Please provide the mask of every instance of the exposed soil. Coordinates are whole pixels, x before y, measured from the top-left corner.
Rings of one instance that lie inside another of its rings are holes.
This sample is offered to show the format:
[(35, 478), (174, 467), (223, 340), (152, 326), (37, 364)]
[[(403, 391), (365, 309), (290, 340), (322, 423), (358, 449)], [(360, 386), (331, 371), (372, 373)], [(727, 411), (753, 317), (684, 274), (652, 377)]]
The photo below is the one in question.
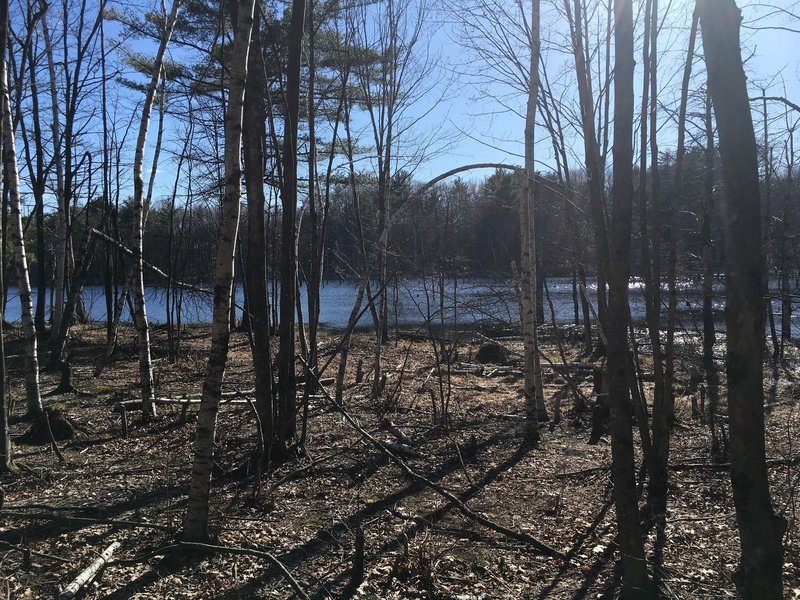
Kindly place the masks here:
[[(399, 336), (383, 348), (388, 377), (379, 401), (370, 399), (370, 382), (348, 387), (346, 409), (378, 440), (395, 440), (386, 418), (414, 444), (404, 459), (412, 469), (448, 489), (476, 512), (508, 528), (527, 533), (568, 556), (564, 559), (544, 557), (529, 546), (476, 524), (445, 499), (408, 478), (356, 432), (323, 396), (311, 399), (306, 452), (265, 475), (258, 490), (254, 477), (231, 477), (255, 449), (256, 422), (249, 402), (226, 403), (220, 408), (212, 504), (213, 544), (269, 552), (283, 563), (311, 598), (614, 598), (619, 592), (608, 442), (589, 446), (590, 411), (577, 412), (568, 378), (592, 398), (592, 368), (555, 371), (543, 360), (548, 403), (559, 397), (564, 419), (557, 425), (543, 424), (541, 447), (532, 450), (523, 443), (522, 379), (515, 367), (475, 364), (482, 338), (463, 340), (449, 378), (440, 379), (433, 344), (416, 336)], [(115, 402), (138, 397), (135, 331), (122, 330), (116, 359), (97, 380), (91, 374), (103, 351), (104, 329), (81, 326), (70, 341), (73, 385), (83, 393), (47, 397), (47, 404), (69, 416), (76, 438), (58, 444), (67, 462), (62, 465), (47, 444), (15, 446), (15, 459), (24, 467), (18, 476), (4, 476), (5, 504), (0, 514), (0, 574), (7, 598), (53, 598), (111, 542), (122, 542), (107, 568), (85, 594), (86, 598), (288, 598), (294, 595), (285, 578), (265, 558), (224, 552), (205, 553), (169, 550), (180, 538), (190, 471), (195, 407), (160, 406), (156, 421), (142, 426), (136, 412), (128, 412), (126, 436), (121, 413), (113, 412)], [(727, 470), (712, 453), (708, 425), (692, 417), (690, 398), (679, 396), (673, 439), (669, 509), (662, 537), (651, 527), (646, 548), (664, 594), (681, 598), (736, 597), (731, 579), (738, 560), (738, 538)], [(800, 531), (796, 517), (800, 444), (800, 407), (795, 402), (796, 369), (782, 368), (774, 392), (775, 407), (767, 415), (767, 444), (774, 504), (788, 521), (784, 569), (787, 597), (800, 597)], [(153, 331), (153, 354), (160, 398), (200, 393), (205, 368), (208, 329), (188, 329), (177, 364), (168, 363), (164, 330)], [(246, 334), (234, 334), (225, 390), (251, 389), (253, 369)], [(25, 412), (18, 330), (9, 332), (9, 368), (16, 416)], [(353, 343), (348, 381), (353, 382), (359, 357), (368, 372), (375, 340), (363, 333)], [(351, 584), (357, 531), (363, 530), (365, 551), (364, 582)], [(58, 386), (60, 373), (42, 373), (43, 393)], [(554, 363), (562, 363), (552, 339), (544, 339), (544, 351)], [(338, 338), (329, 335), (320, 343), (324, 363)], [(590, 362), (567, 345), (567, 362)], [(441, 393), (449, 391), (448, 420), (442, 419)], [(519, 340), (500, 340), (514, 354), (522, 351)], [(16, 422), (12, 433), (19, 437), (31, 424)], [(681, 370), (681, 391), (691, 378)]]

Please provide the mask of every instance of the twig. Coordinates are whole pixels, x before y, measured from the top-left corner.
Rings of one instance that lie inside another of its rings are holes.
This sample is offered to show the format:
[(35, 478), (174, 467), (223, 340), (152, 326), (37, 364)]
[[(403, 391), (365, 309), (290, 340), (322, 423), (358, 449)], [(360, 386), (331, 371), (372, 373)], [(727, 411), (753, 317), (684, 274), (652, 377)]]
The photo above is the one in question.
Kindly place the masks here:
[(577, 477), (581, 477), (610, 470), (610, 467), (606, 466), (601, 466), (599, 467), (595, 467), (569, 472), (562, 473), (554, 476), (557, 479)]
[(689, 522), (704, 521), (722, 519), (732, 518), (736, 516), (736, 512), (733, 512), (724, 514), (702, 517), (687, 517), (667, 518), (667, 523), (682, 522)]
[(46, 409), (43, 413), (45, 424), (49, 437), (52, 447), (61, 464), (65, 464), (66, 461), (58, 446), (53, 433), (50, 422), (49, 415)]
[(284, 483), (296, 477), (302, 473), (341, 455), (347, 452), (362, 442), (360, 438), (359, 439), (342, 449), (317, 459), (295, 470), (280, 478), (269, 487), (265, 493), (265, 497), (268, 498)]
[(305, 600), (309, 600), (308, 596), (284, 564), (273, 555), (268, 552), (239, 547), (220, 546), (195, 542), (180, 542), (181, 547), (188, 548), (233, 554), (253, 556), (266, 559), (278, 568), (287, 580), (298, 596)]

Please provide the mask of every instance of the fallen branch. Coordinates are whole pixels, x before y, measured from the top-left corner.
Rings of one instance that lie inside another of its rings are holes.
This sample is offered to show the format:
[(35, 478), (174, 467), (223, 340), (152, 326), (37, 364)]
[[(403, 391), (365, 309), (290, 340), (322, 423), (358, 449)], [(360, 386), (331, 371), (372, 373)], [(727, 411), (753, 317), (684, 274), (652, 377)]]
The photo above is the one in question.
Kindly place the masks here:
[(268, 552), (238, 547), (232, 547), (222, 546), (193, 542), (181, 542), (180, 546), (187, 548), (241, 555), (248, 555), (266, 559), (278, 568), (287, 580), (298, 596), (305, 600), (309, 600), (308, 596), (284, 564), (273, 555)]
[(67, 586), (57, 598), (57, 600), (68, 600), (75, 597), (78, 592), (86, 585), (93, 580), (98, 572), (107, 562), (111, 556), (120, 546), (120, 542), (113, 542), (85, 569)]
[(561, 363), (549, 362), (542, 365), (542, 368), (549, 368), (556, 372), (573, 371), (593, 371), (595, 365), (590, 363)]
[(153, 557), (185, 549), (190, 549), (221, 553), (252, 556), (265, 559), (272, 563), (283, 575), (300, 598), (304, 600), (309, 600), (308, 596), (284, 564), (269, 552), (246, 548), (238, 547), (221, 546), (196, 542), (188, 542), (182, 541), (175, 544), (160, 547), (132, 559), (123, 559), (114, 561), (114, 564), (137, 564)]
[(264, 495), (267, 499), (283, 484), (297, 477), (304, 472), (307, 471), (349, 451), (362, 442), (359, 439), (342, 449), (317, 459), (285, 475), (273, 483), (267, 490)]
[(67, 563), (72, 562), (68, 559), (67, 559), (49, 554), (35, 551), (23, 546), (12, 544), (8, 542), (0, 540), (0, 547), (20, 552), (27, 555), (31, 555), (63, 563)]
[[(682, 463), (669, 465), (670, 470), (703, 470), (726, 471), (730, 468), (730, 463)], [(794, 466), (800, 464), (800, 455), (796, 455), (791, 457), (771, 459), (766, 461), (766, 466)]]
[(597, 473), (600, 473), (606, 471), (610, 471), (610, 466), (601, 466), (599, 467), (594, 467), (583, 469), (576, 471), (567, 472), (558, 474), (553, 476), (554, 478), (559, 479), (578, 477), (583, 477)]
[[(213, 290), (207, 288), (203, 288), (192, 284), (172, 279), (168, 274), (158, 267), (147, 261), (142, 259), (143, 266), (165, 279), (169, 280), (174, 286), (197, 293), (209, 296), (213, 294)], [(116, 248), (131, 257), (136, 259), (140, 258), (139, 253), (104, 233), (98, 230), (93, 228), (91, 234)]]
[(456, 506), (462, 514), (474, 521), (496, 532), (531, 546), (544, 555), (564, 559), (564, 554), (542, 542), (527, 533), (510, 529), (482, 516), (466, 506), (458, 497), (434, 482), (412, 470), (405, 462), (392, 452), (382, 443), (366, 431), (325, 389), (321, 388), (326, 397), (352, 427), (392, 462), (396, 465), (411, 479), (426, 486)]
[[(194, 405), (199, 405), (201, 402), (201, 398), (153, 398), (152, 404), (165, 405), (183, 406)], [(113, 408), (113, 412), (133, 411), (141, 409), (142, 404), (141, 400), (135, 399), (116, 402)], [(232, 398), (230, 399), (221, 401), (220, 404), (246, 404), (249, 402), (245, 399), (238, 399)]]
[(153, 529), (168, 531), (173, 531), (173, 527), (154, 523), (145, 523), (141, 522), (115, 519), (110, 519), (82, 517), (71, 515), (50, 514), (41, 512), (35, 513), (17, 512), (3, 509), (1, 514), (17, 517), (35, 519), (50, 519), (78, 523), (100, 524), (115, 525)]

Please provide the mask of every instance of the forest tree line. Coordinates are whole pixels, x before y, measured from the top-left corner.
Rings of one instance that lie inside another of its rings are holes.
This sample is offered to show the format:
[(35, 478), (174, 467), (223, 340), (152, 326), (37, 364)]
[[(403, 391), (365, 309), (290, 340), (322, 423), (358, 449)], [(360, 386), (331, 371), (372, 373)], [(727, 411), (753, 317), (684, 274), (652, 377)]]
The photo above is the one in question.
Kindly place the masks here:
[[(405, 172), (398, 175), (398, 202), (411, 201), (408, 215), (397, 223), (390, 234), (389, 271), (396, 277), (420, 277), (443, 272), (447, 277), (511, 280), (520, 257), (518, 210), (520, 185), (518, 175), (500, 170), (479, 182), (459, 180), (441, 183), (421, 198), (409, 194), (415, 184)], [(149, 224), (143, 235), (144, 259), (164, 272), (172, 271), (178, 280), (207, 285), (213, 281), (213, 265), (220, 222), (219, 208), (215, 203), (188, 199), (177, 206), (165, 201), (155, 202), (148, 217)], [(539, 247), (539, 272), (541, 276), (571, 277), (577, 269), (575, 229), (587, 232), (591, 224), (585, 210), (577, 211), (578, 222), (571, 222), (566, 204), (571, 201), (555, 173), (537, 173), (537, 243)], [(771, 165), (770, 196), (774, 199), (764, 217), (769, 243), (765, 250), (770, 278), (779, 277), (786, 259), (792, 289), (796, 288), (798, 215), (790, 215), (784, 227), (784, 211), (796, 211), (798, 192), (793, 184), (798, 172), (789, 175), (787, 166)], [(328, 216), (325, 254), (326, 280), (356, 280), (363, 267), (355, 214), (347, 186), (339, 183), (332, 191)], [(703, 247), (701, 224), (705, 178), (702, 147), (688, 149), (683, 188), (678, 202), (682, 235), (679, 277), (690, 279), (699, 273)], [(58, 215), (47, 211), (43, 216), (43, 247), (38, 247), (37, 221), (29, 217), (25, 235), (32, 280), (36, 288), (52, 290), (55, 278), (55, 245)], [(81, 207), (73, 217), (72, 244), (76, 246), (89, 228), (102, 228), (102, 199), (96, 199)], [(266, 258), (270, 280), (277, 280), (281, 246), (275, 227), (281, 220), (281, 209), (273, 202), (266, 214), (266, 228), (272, 232), (268, 238)], [(310, 272), (310, 234), (304, 206), (301, 210), (298, 243), (301, 274)], [(86, 285), (101, 286), (108, 272), (103, 267), (104, 248), (96, 247), (86, 277)], [(129, 198), (114, 213), (114, 220), (120, 224), (120, 242), (130, 248), (131, 208)], [(724, 260), (718, 213), (714, 209), (710, 229), (715, 265)], [(631, 255), (633, 276), (642, 277), (640, 232), (634, 232)], [(674, 167), (674, 157), (663, 155), (659, 170), (666, 175), (666, 207), (675, 192), (669, 184)], [(584, 269), (595, 263), (592, 238), (582, 238)], [(9, 259), (10, 241), (6, 242), (6, 287), (15, 284), (15, 272)], [(367, 234), (375, 231), (376, 212), (368, 210), (361, 215)], [(361, 200), (374, 203), (374, 183), (362, 182)], [(144, 273), (147, 284), (162, 287), (168, 282), (155, 272)], [(246, 214), (239, 244), (247, 247)], [(720, 194), (721, 185), (718, 173), (713, 183), (716, 197)], [(578, 182), (578, 196), (587, 194)], [(788, 239), (788, 249), (783, 248), (784, 236)]]

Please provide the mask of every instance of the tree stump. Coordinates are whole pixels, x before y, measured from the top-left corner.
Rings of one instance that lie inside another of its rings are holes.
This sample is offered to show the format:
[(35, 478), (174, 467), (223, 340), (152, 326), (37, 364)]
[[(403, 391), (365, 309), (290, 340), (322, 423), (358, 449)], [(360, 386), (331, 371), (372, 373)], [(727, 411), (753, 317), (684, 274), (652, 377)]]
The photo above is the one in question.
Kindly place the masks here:
[(79, 390), (74, 387), (72, 383), (72, 376), (73, 374), (71, 366), (68, 361), (60, 361), (58, 364), (61, 374), (60, 384), (54, 389), (44, 394), (43, 397), (48, 397), (56, 395), (71, 393), (74, 394), (80, 394)]
[(61, 441), (73, 439), (75, 436), (74, 428), (68, 419), (60, 410), (48, 407), (42, 415), (35, 419), (28, 431), (15, 439), (15, 443), (21, 444), (36, 445), (48, 444), (52, 442), (48, 428), (48, 420), (53, 439), (55, 441)]

